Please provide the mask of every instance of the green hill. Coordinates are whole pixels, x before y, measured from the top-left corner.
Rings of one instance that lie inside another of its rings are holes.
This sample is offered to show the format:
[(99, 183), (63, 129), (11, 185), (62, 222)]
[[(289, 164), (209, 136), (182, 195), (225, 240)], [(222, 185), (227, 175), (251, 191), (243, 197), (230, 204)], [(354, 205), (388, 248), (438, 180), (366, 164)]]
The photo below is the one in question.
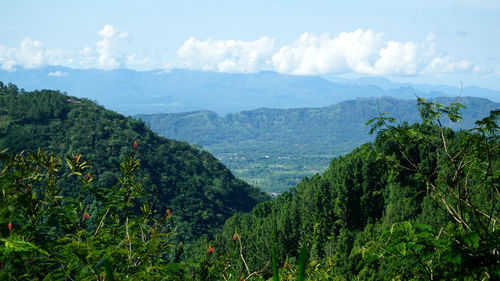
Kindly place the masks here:
[[(366, 121), (383, 112), (390, 112), (401, 120), (412, 123), (418, 121), (418, 114), (415, 108), (416, 101), (390, 98), (369, 98), (346, 101), (328, 107), (314, 108), (282, 109), (260, 109), (227, 115), (223, 117), (209, 111), (144, 115), (137, 116), (148, 124), (152, 130), (163, 136), (203, 146), (231, 169), (236, 176), (269, 191), (284, 191), (294, 186), (305, 176), (311, 176), (326, 169), (332, 157), (347, 153), (356, 147), (374, 139), (368, 133), (369, 128), (365, 126)], [(443, 98), (431, 99), (442, 103), (459, 102), (467, 106), (463, 112), (464, 119), (457, 124), (445, 123), (454, 129), (470, 128), (474, 125), (474, 121), (487, 114), (492, 110), (500, 108), (500, 104), (481, 98), (461, 97), (463, 98)]]
[[(23, 150), (35, 152), (40, 147), (53, 151), (60, 156), (81, 154), (84, 159), (91, 160), (93, 174), (99, 186), (111, 186), (117, 182), (116, 176), (120, 173), (120, 160), (130, 149), (135, 140), (139, 143), (137, 155), (141, 162), (139, 173), (148, 192), (154, 195), (154, 204), (162, 214), (169, 208), (178, 222), (178, 231), (180, 239), (191, 240), (203, 234), (212, 234), (225, 220), (236, 212), (249, 211), (257, 203), (267, 199), (263, 193), (233, 176), (229, 170), (208, 152), (191, 146), (187, 143), (166, 139), (155, 134), (140, 121), (105, 109), (90, 100), (67, 96), (57, 91), (47, 90), (26, 92), (11, 84), (7, 86), (0, 82), (0, 149), (8, 148), (15, 153)], [(66, 178), (62, 184), (65, 195), (71, 195), (78, 188), (78, 183)]]
[[(265, 271), (271, 277), (272, 271), (267, 265), (271, 259), (271, 248), (275, 250), (281, 280), (297, 280), (298, 271), (304, 266), (302, 252), (306, 252), (305, 264), (307, 280), (496, 280), (500, 277), (498, 245), (500, 238), (498, 229), (495, 225), (499, 218), (500, 204), (499, 182), (500, 170), (498, 111), (477, 122), (473, 131), (454, 131), (440, 125), (436, 118), (447, 119), (443, 115), (457, 116), (455, 110), (424, 102), (421, 107), (424, 117), (424, 124), (391, 125), (390, 118), (373, 120), (379, 130), (376, 141), (362, 146), (345, 155), (334, 158), (325, 173), (303, 180), (294, 188), (280, 195), (274, 200), (259, 204), (248, 214), (236, 215), (227, 221), (223, 233), (217, 237), (215, 246), (233, 257), (233, 267)], [(242, 240), (245, 262), (238, 260), (238, 250), (233, 240)]]
[[(473, 130), (453, 130), (442, 126), (445, 119), (459, 120), (461, 104), (451, 103), (449, 107), (419, 99), (417, 107), (423, 123), (410, 125), (385, 114), (374, 115), (369, 124), (377, 139), (346, 154), (334, 158), (325, 172), (303, 180), (294, 188), (270, 201), (259, 191), (236, 179), (209, 153), (180, 142), (163, 139), (153, 133), (140, 121), (108, 111), (88, 100), (63, 95), (58, 92), (45, 90), (28, 93), (13, 86), (0, 85), (0, 280), (270, 280), (422, 280), (496, 280), (500, 279), (498, 246), (500, 239), (497, 223), (500, 219), (500, 170), (499, 109), (475, 122)], [(232, 214), (212, 239), (206, 234), (213, 234), (221, 221)], [(67, 169), (63, 165), (58, 155), (66, 155)], [(37, 150), (37, 146), (44, 146), (57, 153)], [(86, 159), (93, 159), (90, 175)], [(186, 244), (176, 242), (197, 237)], [(14, 153), (4, 150), (8, 145)], [(251, 209), (250, 213), (237, 212)]]

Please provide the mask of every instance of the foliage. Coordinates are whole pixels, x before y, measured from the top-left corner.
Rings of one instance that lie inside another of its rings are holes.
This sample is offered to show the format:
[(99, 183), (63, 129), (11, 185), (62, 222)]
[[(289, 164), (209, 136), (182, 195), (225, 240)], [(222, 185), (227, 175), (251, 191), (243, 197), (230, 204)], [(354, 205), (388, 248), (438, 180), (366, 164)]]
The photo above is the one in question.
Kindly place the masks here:
[[(311, 257), (307, 271), (307, 278), (314, 280), (492, 280), (499, 278), (499, 254), (497, 248), (500, 241), (496, 225), (500, 208), (498, 188), (499, 168), (497, 111), (476, 123), (476, 127), (470, 130), (455, 132), (444, 127), (441, 119), (448, 115), (454, 122), (460, 119), (459, 104), (444, 105), (419, 99), (419, 108), (424, 124), (407, 124), (391, 125), (397, 120), (384, 113), (370, 121), (373, 133), (378, 132), (374, 145), (366, 145), (344, 156), (333, 159), (328, 170), (323, 175), (304, 179), (296, 188), (279, 196), (275, 201), (258, 204), (250, 214), (237, 215), (226, 222), (223, 234), (218, 237), (219, 247), (228, 247), (226, 235), (235, 229), (247, 237), (247, 262), (258, 267), (273, 259), (261, 249), (275, 249), (277, 264), (286, 264), (280, 270), (280, 278), (287, 280), (295, 278), (300, 254), (299, 250), (307, 240), (310, 245)], [(264, 276), (272, 276), (269, 269)]]
[[(68, 156), (66, 160), (71, 172), (70, 176), (60, 173), (62, 161), (52, 153), (40, 149), (35, 153), (8, 153), (5, 149), (0, 155), (0, 185), (2, 189), (2, 195), (0, 199), (1, 225), (0, 239), (4, 243), (0, 246), (1, 280), (113, 280), (117, 278), (122, 280), (154, 279), (164, 275), (163, 265), (170, 262), (172, 234), (171, 217), (166, 215), (159, 220), (152, 217), (154, 211), (149, 204), (151, 196), (147, 196), (137, 176), (139, 161), (136, 157), (136, 147), (123, 160), (118, 185), (103, 188), (96, 185), (89, 171), (90, 165), (79, 155)], [(62, 188), (60, 184), (66, 176), (76, 177), (81, 182), (78, 197), (68, 197), (61, 194)], [(85, 197), (95, 198), (90, 204), (80, 200)], [(96, 213), (91, 211), (91, 205), (100, 206)], [(136, 215), (131, 209), (141, 209)], [(84, 196), (88, 192), (93, 196)]]
[[(170, 140), (157, 136), (140, 121), (111, 112), (88, 100), (64, 95), (56, 91), (46, 90), (27, 92), (20, 90), (13, 84), (5, 85), (0, 83), (0, 148), (7, 148), (15, 152), (27, 151), (35, 153), (39, 147), (44, 147), (60, 157), (67, 155), (84, 155), (93, 165), (92, 179), (101, 187), (119, 184), (117, 177), (121, 174), (120, 159), (126, 155), (129, 148), (124, 144), (131, 144), (136, 140), (141, 149), (136, 154), (143, 160), (137, 171), (137, 176), (144, 187), (143, 191), (152, 195), (149, 204), (158, 210), (157, 216), (171, 210), (178, 227), (179, 237), (186, 241), (191, 241), (204, 234), (213, 235), (226, 219), (237, 212), (250, 210), (257, 203), (269, 199), (257, 189), (236, 178), (211, 154), (182, 142)], [(77, 181), (71, 177), (63, 177), (60, 182), (61, 194), (75, 197), (79, 193)], [(63, 166), (61, 173), (70, 173)], [(91, 198), (82, 198), (87, 203)]]
[[(457, 103), (445, 106), (418, 98), (418, 107), (423, 123), (437, 126), (436, 135), (417, 132), (407, 128), (391, 126), (389, 116), (371, 119), (372, 131), (384, 126), (384, 131), (378, 134), (379, 139), (395, 136), (395, 141), (404, 146), (427, 143), (433, 143), (433, 147), (438, 147), (436, 158), (436, 168), (432, 169), (415, 161), (414, 157), (403, 150), (394, 151), (406, 160), (402, 163), (398, 163), (398, 168), (412, 171), (425, 181), (427, 196), (448, 214), (451, 219), (448, 227), (441, 226), (438, 232), (428, 225), (414, 227), (408, 221), (395, 225), (379, 239), (367, 248), (380, 258), (387, 259), (386, 268), (390, 275), (405, 279), (424, 279), (435, 280), (461, 278), (472, 280), (500, 278), (499, 264), (500, 256), (496, 248), (500, 242), (500, 236), (496, 225), (499, 219), (500, 205), (500, 174), (498, 169), (499, 157), (498, 148), (500, 144), (498, 137), (499, 128), (497, 122), (500, 111), (492, 111), (490, 115), (476, 122), (476, 127), (461, 136), (455, 143), (451, 142), (440, 119), (445, 116), (454, 122), (461, 120), (459, 109), (464, 106)], [(427, 149), (424, 153), (431, 154)]]
[[(214, 235), (216, 229), (225, 218), (239, 210), (246, 210), (265, 197), (234, 177), (206, 152), (181, 143), (160, 139), (135, 120), (113, 115), (89, 101), (72, 98), (50, 91), (27, 93), (14, 86), (0, 86), (0, 145), (10, 144), (13, 149), (0, 151), (0, 280), (222, 280), (428, 280), (495, 280), (500, 278), (498, 245), (500, 238), (497, 226), (500, 209), (500, 175), (498, 109), (476, 123), (473, 129), (456, 132), (444, 126), (443, 118), (460, 121), (460, 104), (443, 105), (418, 98), (418, 108), (423, 124), (394, 124), (397, 119), (382, 113), (369, 122), (377, 136), (374, 144), (366, 144), (345, 155), (334, 158), (325, 172), (303, 180), (294, 188), (273, 200), (259, 203), (248, 213), (237, 213), (225, 221), (221, 231)], [(126, 133), (102, 130), (108, 121)], [(78, 130), (90, 124), (99, 124), (85, 136)], [(129, 138), (133, 148), (115, 145), (117, 141)], [(53, 152), (34, 148), (36, 144), (47, 145)], [(28, 137), (36, 132), (39, 137), (30, 143)], [(65, 167), (59, 155), (65, 155)], [(185, 244), (179, 240), (192, 240)]]
[[(218, 116), (214, 112), (202, 111), (179, 113), (149, 114), (136, 115), (143, 120), (156, 132), (165, 137), (186, 141), (203, 146), (230, 168), (235, 175), (251, 184), (259, 186), (265, 191), (283, 192), (297, 185), (301, 178), (313, 176), (326, 170), (332, 158), (349, 152), (358, 146), (373, 140), (364, 123), (380, 112), (390, 112), (402, 122), (418, 122), (420, 116), (415, 110), (416, 100), (406, 100), (383, 97), (384, 98), (360, 99), (345, 101), (331, 106), (316, 108), (272, 109), (265, 108)], [(443, 120), (443, 125), (456, 129), (474, 128), (474, 121), (481, 118), (500, 105), (484, 99), (465, 97), (460, 98), (436, 98), (433, 102), (446, 104), (459, 102), (467, 106), (463, 113), (464, 119), (459, 123), (447, 122)]]

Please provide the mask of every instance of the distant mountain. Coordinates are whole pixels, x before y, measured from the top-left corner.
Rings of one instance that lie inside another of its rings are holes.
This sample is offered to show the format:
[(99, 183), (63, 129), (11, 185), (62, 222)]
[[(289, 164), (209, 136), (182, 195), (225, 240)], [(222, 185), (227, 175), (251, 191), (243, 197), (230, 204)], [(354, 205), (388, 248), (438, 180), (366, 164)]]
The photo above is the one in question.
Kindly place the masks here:
[[(221, 115), (264, 107), (271, 108), (321, 107), (360, 97), (378, 97), (387, 96), (397, 98), (413, 99), (415, 93), (422, 97), (455, 96), (461, 93), (459, 89), (451, 87), (446, 88), (430, 86), (422, 87), (415, 85), (393, 83), (376, 78), (370, 80), (354, 82), (345, 80), (334, 82), (318, 76), (296, 76), (279, 74), (274, 72), (262, 72), (254, 74), (237, 74), (195, 71), (176, 69), (169, 72), (161, 71), (137, 71), (122, 69), (108, 71), (92, 69), (85, 70), (60, 67), (46, 67), (38, 69), (22, 69), (12, 72), (0, 70), (0, 80), (6, 84), (10, 82), (21, 85), (28, 90), (44, 88), (64, 91), (76, 96), (89, 98), (110, 109), (128, 115), (145, 113), (178, 112), (201, 110), (209, 110)], [(483, 96), (500, 102), (500, 92), (473, 87), (464, 89), (463, 96)]]
[[(95, 179), (96, 187), (109, 188), (117, 183), (117, 176), (120, 172), (120, 162), (124, 155), (130, 153), (134, 141), (138, 141), (137, 155), (141, 162), (138, 177), (153, 199), (149, 202), (154, 205), (160, 216), (169, 208), (179, 222), (177, 232), (181, 240), (195, 239), (203, 234), (214, 234), (227, 218), (238, 212), (249, 211), (256, 204), (268, 198), (265, 194), (234, 177), (228, 169), (209, 153), (183, 142), (166, 139), (155, 134), (140, 121), (105, 109), (89, 100), (64, 95), (56, 91), (46, 90), (29, 92), (19, 91), (15, 85), (5, 86), (0, 82), (0, 151), (6, 148), (13, 152), (36, 152), (38, 148), (48, 149), (61, 156), (82, 154), (82, 159), (93, 161), (91, 172)], [(65, 181), (60, 183), (66, 195), (78, 195), (73, 193), (81, 183), (64, 175)], [(95, 209), (91, 198), (87, 198), (89, 206)]]
[[(200, 111), (181, 113), (142, 115), (137, 116), (148, 124), (152, 130), (165, 137), (186, 141), (204, 146), (230, 168), (237, 176), (270, 190), (283, 190), (295, 185), (304, 176), (314, 174), (325, 169), (333, 156), (347, 153), (356, 147), (374, 139), (368, 132), (369, 128), (364, 125), (369, 119), (378, 116), (379, 112), (388, 112), (399, 120), (412, 123), (420, 121), (415, 106), (416, 100), (404, 100), (387, 98), (367, 98), (345, 101), (332, 106), (316, 108), (278, 109), (261, 109), (232, 114), (221, 117), (210, 111)], [(432, 100), (445, 104), (456, 101), (467, 106), (462, 112), (465, 119), (455, 124), (445, 121), (445, 125), (456, 129), (472, 127), (475, 121), (487, 115), (491, 110), (500, 108), (500, 104), (492, 102), (486, 99), (463, 97), (461, 98), (437, 98)]]
[(322, 76), (327, 80), (331, 81), (335, 83), (352, 85), (365, 86), (369, 85), (378, 87), (386, 91), (390, 91), (397, 90), (401, 88), (411, 88), (421, 93), (426, 93), (428, 97), (445, 96), (449, 96), (453, 97), (458, 95), (474, 97), (480, 97), (489, 99), (495, 102), (500, 102), (500, 91), (498, 91), (482, 88), (475, 86), (467, 86), (462, 89), (458, 87), (454, 87), (445, 85), (434, 85), (410, 83), (401, 83), (393, 82), (388, 79), (381, 77), (365, 77), (354, 79), (350, 79), (328, 76)]

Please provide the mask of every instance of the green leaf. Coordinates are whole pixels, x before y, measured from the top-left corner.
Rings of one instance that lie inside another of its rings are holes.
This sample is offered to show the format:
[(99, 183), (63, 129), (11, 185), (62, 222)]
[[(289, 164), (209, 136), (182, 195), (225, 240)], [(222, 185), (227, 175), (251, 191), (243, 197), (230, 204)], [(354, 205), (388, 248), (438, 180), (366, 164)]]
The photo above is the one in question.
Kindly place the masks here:
[(1, 237), (0, 241), (4, 242), (4, 246), (7, 251), (12, 252), (27, 252), (36, 251), (49, 257), (49, 253), (36, 245), (30, 242), (24, 241), (24, 239), (22, 238), (10, 237), (6, 239)]
[(473, 232), (466, 234), (464, 237), (464, 241), (467, 245), (469, 247), (475, 250), (479, 247), (479, 234)]
[(272, 265), (273, 277), (273, 281), (279, 281), (279, 275), (277, 267), (276, 247), (274, 243), (273, 242), (272, 253)]
[(308, 259), (308, 253), (306, 245), (304, 245), (301, 250), (300, 257), (299, 256), (298, 275), (298, 281), (302, 281), (305, 280), (305, 270), (307, 265)]
[(449, 261), (456, 265), (460, 265), (462, 260), (461, 255), (457, 254), (455, 255), (454, 255), (450, 257), (449, 256)]
[(107, 258), (103, 258), (95, 265), (94, 269), (95, 269), (101, 265), (103, 265), (105, 269), (106, 277), (109, 281), (115, 281), (112, 268), (108, 259)]

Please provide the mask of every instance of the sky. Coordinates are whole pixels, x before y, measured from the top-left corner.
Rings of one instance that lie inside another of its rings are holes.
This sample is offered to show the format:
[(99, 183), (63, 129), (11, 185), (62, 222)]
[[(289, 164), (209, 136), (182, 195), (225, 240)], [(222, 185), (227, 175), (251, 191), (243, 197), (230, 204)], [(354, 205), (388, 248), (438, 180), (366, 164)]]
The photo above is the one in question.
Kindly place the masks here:
[(441, 84), (459, 86), (461, 81), (466, 86), (471, 84), (500, 91), (500, 0), (370, 1), (352, 0), (348, 1), (242, 0), (219, 1), (193, 0), (119, 1), (17, 0), (3, 3), (0, 21), (0, 69), (14, 71), (25, 68), (38, 68), (49, 65), (57, 65), (75, 68), (162, 70), (181, 68), (210, 71), (251, 73), (270, 71), (294, 75), (314, 75), (348, 77), (382, 76), (398, 82)]

